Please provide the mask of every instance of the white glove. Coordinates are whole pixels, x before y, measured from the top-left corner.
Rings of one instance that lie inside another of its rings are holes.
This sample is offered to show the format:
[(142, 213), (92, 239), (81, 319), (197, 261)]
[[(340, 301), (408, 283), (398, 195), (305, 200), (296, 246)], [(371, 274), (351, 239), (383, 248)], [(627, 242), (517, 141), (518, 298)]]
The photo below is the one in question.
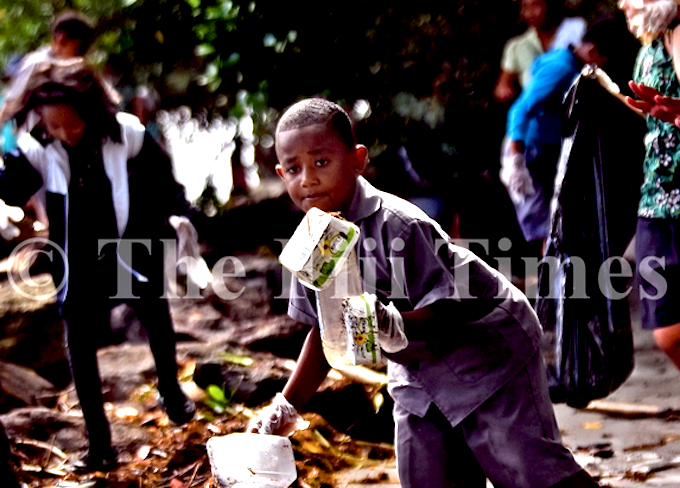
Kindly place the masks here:
[(500, 179), (506, 188), (513, 202), (518, 203), (523, 203), (526, 197), (535, 193), (532, 178), (526, 164), (525, 158), (523, 154), (517, 153), (512, 154), (504, 153), (501, 159)]
[(202, 289), (205, 289), (209, 283), (213, 282), (213, 276), (205, 261), (201, 255), (198, 243), (198, 235), (195, 228), (189, 219), (183, 216), (176, 216), (174, 215), (169, 218), (170, 225), (175, 229), (178, 240), (177, 249), (177, 261), (184, 263), (184, 267), (187, 277)]
[(365, 296), (375, 300), (375, 307), (378, 323), (378, 341), (381, 348), (388, 353), (395, 353), (400, 351), (407, 347), (409, 343), (404, 330), (404, 321), (402, 316), (391, 301), (387, 306), (383, 304), (373, 295), (366, 293)]
[(249, 432), (271, 435), (289, 436), (296, 431), (305, 429), (309, 426), (309, 422), (302, 419), (292, 404), (284, 397), (282, 393), (277, 393), (271, 404), (263, 408), (257, 418), (253, 419), (249, 424), (247, 430)]
[(0, 200), (0, 235), (4, 240), (9, 241), (19, 236), (21, 231), (11, 222), (20, 222), (24, 217), (24, 211), (19, 207), (14, 207), (6, 205), (4, 201)]

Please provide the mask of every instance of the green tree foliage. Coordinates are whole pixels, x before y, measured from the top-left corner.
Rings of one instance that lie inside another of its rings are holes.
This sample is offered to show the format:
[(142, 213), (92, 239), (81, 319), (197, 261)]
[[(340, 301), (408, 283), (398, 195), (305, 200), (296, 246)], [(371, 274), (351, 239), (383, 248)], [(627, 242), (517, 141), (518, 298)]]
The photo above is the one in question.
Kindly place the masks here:
[[(0, 62), (6, 63), (11, 53), (24, 53), (46, 41), (50, 18), (62, 8), (78, 8), (98, 21), (100, 34), (92, 60), (108, 69), (120, 87), (149, 83), (157, 89), (165, 106), (187, 105), (210, 113), (253, 114), (258, 135), (271, 130), (276, 113), (302, 96), (322, 95), (351, 107), (358, 100), (366, 100), (370, 108), (359, 126), (359, 134), (376, 159), (408, 141), (418, 141), (424, 154), (449, 168), (447, 178), (471, 167), (476, 171), (497, 160), (497, 143), (502, 135), (505, 108), (494, 105), (491, 98), (503, 44), (511, 36), (521, 32), (515, 0), (469, 0), (402, 2), (379, 0), (344, 0), (283, 2), (268, 0), (37, 0), (12, 1), (0, 0)], [(613, 1), (600, 2), (583, 0), (575, 4), (579, 13), (590, 19), (616, 9)]]
[(55, 14), (67, 8), (81, 10), (88, 13), (95, 19), (113, 15), (124, 8), (125, 0), (23, 0), (19, 2), (8, 0), (0, 0), (0, 66), (5, 66), (12, 55), (22, 55), (38, 47), (49, 40), (49, 25)]

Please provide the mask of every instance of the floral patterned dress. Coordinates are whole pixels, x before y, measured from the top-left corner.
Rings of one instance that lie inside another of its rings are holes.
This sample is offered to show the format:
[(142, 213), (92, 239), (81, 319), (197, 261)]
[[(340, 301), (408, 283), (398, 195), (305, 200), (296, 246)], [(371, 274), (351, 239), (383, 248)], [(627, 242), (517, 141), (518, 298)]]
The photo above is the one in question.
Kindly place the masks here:
[[(641, 188), (641, 197), (638, 209), (638, 216), (645, 218), (676, 219), (680, 217), (680, 181), (675, 175), (680, 157), (679, 145), (680, 141), (680, 128), (647, 115), (647, 133), (645, 137), (645, 157), (643, 166), (644, 178)], [(645, 46), (640, 50), (634, 70), (634, 80), (657, 90), (664, 95), (676, 97), (680, 97), (680, 85), (675, 73), (672, 59), (664, 45), (663, 38), (659, 37), (651, 43)]]

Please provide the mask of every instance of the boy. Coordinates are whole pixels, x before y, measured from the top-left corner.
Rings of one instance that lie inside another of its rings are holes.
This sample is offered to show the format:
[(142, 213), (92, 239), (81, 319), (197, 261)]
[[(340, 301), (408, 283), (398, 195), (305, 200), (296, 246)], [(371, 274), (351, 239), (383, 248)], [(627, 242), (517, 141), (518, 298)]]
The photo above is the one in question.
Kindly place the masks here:
[[(575, 461), (562, 442), (548, 395), (545, 369), (539, 349), (541, 328), (525, 296), (505, 279), (470, 252), (453, 245), (438, 224), (413, 205), (393, 195), (376, 190), (361, 175), (366, 163), (367, 149), (355, 143), (349, 116), (337, 105), (322, 99), (307, 99), (292, 106), (280, 119), (276, 132), (277, 170), (295, 204), (305, 212), (314, 206), (328, 212), (338, 211), (361, 228), (357, 251), (363, 267), (364, 288), (390, 306), (377, 306), (381, 332), (402, 321), (409, 343), (406, 348), (388, 355), (389, 391), (395, 402), (396, 452), (400, 480), (402, 487), (484, 487), (488, 477), (496, 487), (595, 487), (599, 486)], [(282, 392), (249, 427), (251, 431), (286, 435), (298, 418), (297, 412), (312, 396), (330, 369), (323, 353), (318, 326), (313, 328), (306, 340), (296, 368)], [(294, 280), (288, 314), (301, 322), (318, 325), (313, 293)]]

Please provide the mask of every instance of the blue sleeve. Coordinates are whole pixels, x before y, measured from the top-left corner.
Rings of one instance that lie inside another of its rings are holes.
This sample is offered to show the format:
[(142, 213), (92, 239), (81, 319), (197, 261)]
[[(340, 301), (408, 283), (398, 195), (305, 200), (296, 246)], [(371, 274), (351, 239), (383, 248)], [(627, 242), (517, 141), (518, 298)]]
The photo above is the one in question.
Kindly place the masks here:
[(509, 140), (525, 142), (530, 120), (541, 110), (546, 101), (556, 94), (562, 95), (568, 87), (571, 82), (578, 73), (575, 57), (568, 49), (556, 49), (538, 57), (535, 61), (532, 68), (532, 77), (530, 83), (525, 87), (520, 96), (513, 104), (508, 114), (506, 132)]

